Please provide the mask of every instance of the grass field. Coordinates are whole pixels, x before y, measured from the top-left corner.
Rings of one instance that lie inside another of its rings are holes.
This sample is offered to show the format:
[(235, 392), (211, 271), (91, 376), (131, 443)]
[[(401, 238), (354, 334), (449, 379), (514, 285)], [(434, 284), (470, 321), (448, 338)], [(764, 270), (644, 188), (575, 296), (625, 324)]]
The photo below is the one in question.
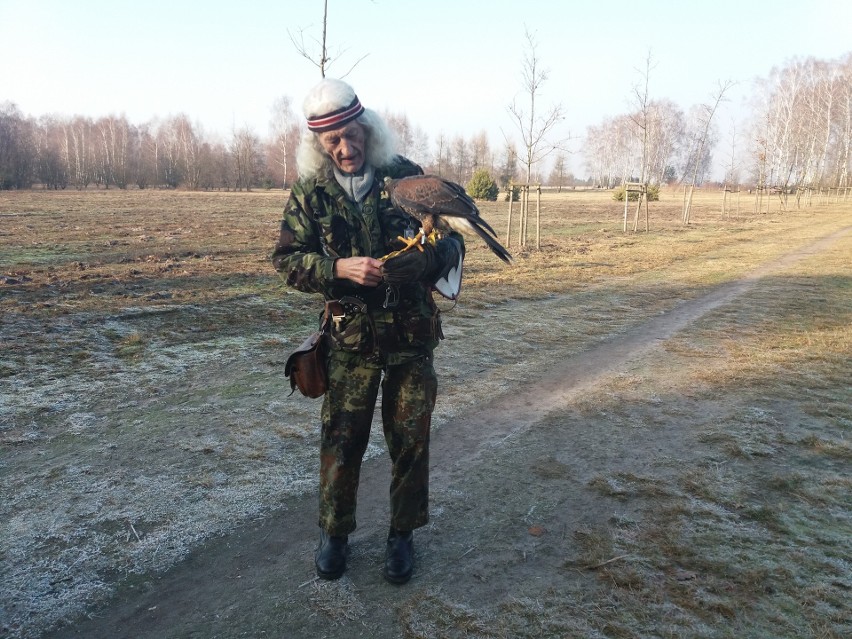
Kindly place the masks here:
[[(318, 300), (285, 289), (268, 263), (285, 197), (282, 192), (220, 193), (114, 191), (0, 192), (0, 599), (0, 636), (36, 636), (105, 600), (122, 582), (171, 567), (202, 544), (313, 489), (317, 403), (285, 394), (281, 368), (288, 349), (314, 328)], [(852, 516), (849, 480), (852, 358), (852, 238), (846, 233), (834, 246), (768, 278), (748, 299), (722, 306), (672, 338), (630, 370), (620, 372), (548, 419), (552, 424), (593, 423), (616, 434), (641, 426), (649, 437), (624, 467), (598, 467), (565, 451), (555, 454), (582, 491), (606, 504), (630, 503), (637, 517), (569, 529), (560, 571), (594, 574), (596, 601), (591, 601), (586, 580), (535, 596), (522, 588), (495, 604), (447, 591), (413, 599), (394, 612), (403, 636), (479, 637), (574, 636), (848, 637)], [(466, 407), (516, 389), (547, 367), (547, 354), (567, 357), (620, 334), (852, 224), (852, 202), (822, 202), (806, 209), (755, 215), (744, 193), (739, 212), (722, 218), (719, 193), (699, 193), (688, 228), (680, 224), (680, 193), (665, 191), (650, 212), (650, 232), (622, 232), (623, 206), (601, 191), (542, 195), (542, 250), (535, 250), (535, 209), (527, 247), (509, 246), (516, 263), (508, 269), (470, 237), (462, 298), (455, 308), (444, 301), (446, 341), (436, 359), (440, 377), (459, 389), (443, 392), (435, 416), (436, 429)], [(695, 440), (662, 463), (650, 449), (652, 440), (687, 430)], [(508, 204), (484, 202), (481, 212), (505, 239)], [(542, 485), (555, 477), (552, 464), (537, 471)], [(381, 439), (376, 438), (367, 456), (381, 455)]]

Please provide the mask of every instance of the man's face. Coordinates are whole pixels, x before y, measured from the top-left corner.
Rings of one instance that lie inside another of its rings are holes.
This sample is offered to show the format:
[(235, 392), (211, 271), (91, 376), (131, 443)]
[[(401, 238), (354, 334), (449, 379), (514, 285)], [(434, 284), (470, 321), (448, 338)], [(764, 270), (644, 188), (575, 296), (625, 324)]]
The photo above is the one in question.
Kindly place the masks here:
[(339, 169), (346, 173), (355, 173), (361, 170), (365, 161), (366, 134), (364, 128), (356, 122), (351, 122), (341, 128), (328, 131), (319, 134), (319, 140), (322, 146)]

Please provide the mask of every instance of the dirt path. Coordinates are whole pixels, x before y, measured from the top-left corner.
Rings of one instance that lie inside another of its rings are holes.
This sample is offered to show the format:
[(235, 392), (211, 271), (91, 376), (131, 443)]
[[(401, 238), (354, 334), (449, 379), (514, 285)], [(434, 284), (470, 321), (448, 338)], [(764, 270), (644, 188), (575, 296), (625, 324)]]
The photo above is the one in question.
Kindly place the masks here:
[(752, 272), (748, 276), (674, 308), (629, 332), (556, 363), (525, 386), (536, 391), (511, 392), (453, 416), (433, 437), (432, 523), (416, 535), (417, 571), (411, 583), (399, 589), (386, 584), (380, 574), (385, 530), (388, 462), (385, 456), (366, 463), (360, 494), (358, 531), (352, 536), (350, 567), (344, 579), (329, 584), (314, 579), (312, 552), (317, 539), (315, 495), (297, 499), (273, 515), (206, 545), (164, 576), (144, 578), (122, 589), (109, 607), (47, 637), (71, 637), (388, 637), (402, 637), (402, 622), (428, 636), (444, 620), (442, 636), (491, 636), (481, 623), (497, 610), (534, 609), (535, 596), (557, 591), (576, 595), (575, 606), (599, 605), (593, 598), (600, 587), (593, 573), (558, 569), (575, 551), (577, 532), (605, 525), (614, 517), (642, 517), (637, 506), (610, 503), (587, 488), (591, 477), (608, 469), (655, 468), (660, 472), (688, 461), (695, 442), (692, 431), (678, 427), (677, 420), (660, 420), (653, 429), (611, 430), (604, 413), (595, 420), (570, 408), (575, 400), (610, 376), (641, 365), (660, 343), (720, 306), (741, 300), (766, 277), (826, 248), (852, 230), (850, 226)]

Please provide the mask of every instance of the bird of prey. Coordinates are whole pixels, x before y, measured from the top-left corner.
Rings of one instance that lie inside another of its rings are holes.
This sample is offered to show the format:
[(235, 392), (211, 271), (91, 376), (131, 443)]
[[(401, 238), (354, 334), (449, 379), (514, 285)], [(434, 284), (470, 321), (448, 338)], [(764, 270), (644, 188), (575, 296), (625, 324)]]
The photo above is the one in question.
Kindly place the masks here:
[(433, 175), (417, 175), (398, 179), (385, 178), (385, 188), (393, 205), (419, 221), (422, 227), (417, 237), (412, 240), (401, 239), (411, 246), (428, 241), (435, 244), (441, 233), (451, 230), (459, 232), (473, 232), (485, 241), (491, 251), (507, 264), (511, 263), (511, 254), (496, 240), (496, 231), (482, 218), (476, 205), (461, 186)]

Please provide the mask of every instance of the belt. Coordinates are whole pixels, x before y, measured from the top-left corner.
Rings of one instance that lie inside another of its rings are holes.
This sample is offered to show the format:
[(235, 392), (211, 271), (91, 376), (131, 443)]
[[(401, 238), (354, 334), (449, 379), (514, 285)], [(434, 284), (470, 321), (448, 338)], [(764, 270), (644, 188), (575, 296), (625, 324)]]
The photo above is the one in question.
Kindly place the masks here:
[(375, 288), (363, 288), (353, 295), (348, 295), (340, 298), (341, 303), (345, 300), (359, 302), (365, 305), (365, 308), (360, 310), (363, 312), (368, 309), (373, 310), (380, 309), (384, 310), (396, 308), (400, 300), (400, 293), (399, 289), (396, 285), (382, 284)]

